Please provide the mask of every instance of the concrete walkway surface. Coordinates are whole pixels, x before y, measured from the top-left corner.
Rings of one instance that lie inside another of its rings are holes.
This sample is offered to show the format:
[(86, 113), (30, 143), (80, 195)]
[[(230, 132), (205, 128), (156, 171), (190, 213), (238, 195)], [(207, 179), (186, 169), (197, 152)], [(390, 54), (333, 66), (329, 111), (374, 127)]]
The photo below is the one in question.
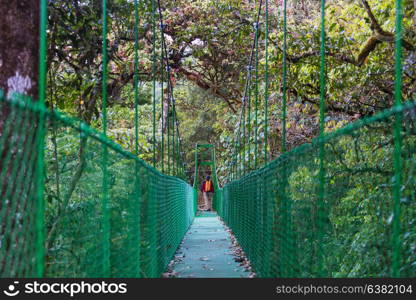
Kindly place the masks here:
[(173, 270), (177, 278), (237, 278), (248, 277), (249, 273), (238, 263), (234, 261), (232, 246), (230, 235), (220, 221), (218, 215), (214, 212), (199, 212), (190, 228), (186, 234), (182, 243), (175, 256), (177, 261), (173, 266)]

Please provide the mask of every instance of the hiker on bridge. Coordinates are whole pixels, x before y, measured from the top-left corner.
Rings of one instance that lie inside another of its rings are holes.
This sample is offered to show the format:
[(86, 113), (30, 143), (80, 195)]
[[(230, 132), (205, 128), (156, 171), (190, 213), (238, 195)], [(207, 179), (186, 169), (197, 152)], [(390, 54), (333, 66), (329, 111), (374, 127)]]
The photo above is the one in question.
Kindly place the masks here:
[(212, 209), (212, 199), (214, 191), (214, 186), (213, 182), (210, 177), (211, 176), (207, 176), (206, 178), (207, 179), (202, 182), (200, 189), (203, 195), (204, 205), (204, 210), (211, 211)]

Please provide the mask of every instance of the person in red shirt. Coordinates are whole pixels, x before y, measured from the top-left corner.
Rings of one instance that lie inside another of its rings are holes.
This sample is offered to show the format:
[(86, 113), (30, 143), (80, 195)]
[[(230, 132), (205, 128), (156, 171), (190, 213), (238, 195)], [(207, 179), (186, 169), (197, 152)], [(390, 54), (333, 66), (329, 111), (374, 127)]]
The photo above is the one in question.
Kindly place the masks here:
[(207, 179), (202, 182), (200, 189), (202, 193), (204, 201), (204, 210), (211, 211), (212, 209), (212, 198), (214, 191), (214, 186), (213, 182), (210, 177), (211, 176), (207, 176), (206, 178)]

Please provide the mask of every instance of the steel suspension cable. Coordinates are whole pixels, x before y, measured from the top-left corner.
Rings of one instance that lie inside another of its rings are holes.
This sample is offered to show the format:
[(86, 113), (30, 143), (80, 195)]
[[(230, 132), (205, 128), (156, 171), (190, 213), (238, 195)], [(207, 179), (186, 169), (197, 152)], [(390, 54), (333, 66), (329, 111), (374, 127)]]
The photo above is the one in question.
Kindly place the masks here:
[(173, 166), (173, 173), (176, 177), (177, 173), (177, 163), (176, 161), (177, 157), (175, 157), (176, 142), (175, 137), (175, 125), (176, 113), (174, 109), (173, 95), (172, 97), (172, 136), (172, 156), (173, 162), (172, 160)]
[(282, 140), (281, 151), (282, 153), (286, 152), (286, 133), (287, 127), (286, 123), (287, 113), (287, 85), (287, 0), (284, 0), (283, 17), (283, 54), (283, 67), (282, 82), (283, 80), (282, 95), (283, 100), (282, 103)]
[(234, 162), (235, 174), (235, 178), (238, 178), (239, 176), (239, 165), (240, 165), (239, 161), (240, 151), (239, 152), (240, 146), (240, 137), (241, 125), (241, 121), (243, 116), (243, 112), (244, 98), (243, 98), (241, 110), (239, 119), (236, 143), (234, 151), (235, 163)]
[[(109, 206), (108, 183), (108, 173), (107, 169), (108, 163), (108, 150), (107, 145), (103, 143), (102, 146), (102, 170), (103, 174), (102, 183), (102, 199), (103, 221), (103, 260), (102, 265), (103, 271), (103, 277), (110, 277), (110, 225)], [(107, 136), (107, 77), (108, 69), (107, 71), (108, 64), (107, 41), (107, 1), (103, 0), (102, 3), (102, 122), (104, 136)]]
[(170, 115), (171, 97), (172, 96), (168, 95), (168, 99), (167, 116), (166, 120), (167, 122), (167, 142), (168, 166), (168, 174), (172, 173), (171, 172), (171, 137), (170, 133), (171, 129)]
[(152, 25), (152, 117), (153, 133), (152, 137), (153, 149), (153, 167), (156, 167), (156, 19), (155, 21), (156, 7), (155, 0), (152, 0), (152, 15), (151, 19)]
[[(175, 154), (175, 125), (178, 126), (178, 123), (175, 121), (176, 117), (176, 112), (174, 109), (173, 86), (171, 80), (171, 70), (169, 65), (168, 58), (167, 48), (164, 36), (164, 28), (163, 17), (161, 7), (160, 0), (157, 1), (159, 14), (159, 18), (161, 33), (162, 58), (162, 62), (165, 62), (167, 67), (168, 78), (167, 82), (168, 86), (168, 100), (169, 98), (168, 112), (169, 114), (169, 107), (172, 106), (172, 150), (173, 170), (177, 171), (178, 161), (178, 156)], [(168, 130), (168, 166), (170, 161), (169, 156), (170, 147), (169, 134)], [(176, 129), (178, 138), (180, 138), (179, 131)], [(168, 167), (168, 172), (170, 172), (170, 165)], [(170, 130), (170, 124), (168, 128)], [(175, 157), (176, 156), (176, 160)]]
[[(179, 124), (179, 120), (180, 119), (176, 118), (176, 125), (177, 139), (177, 143), (178, 163), (178, 167), (180, 167), (179, 171), (183, 173), (184, 171), (183, 159), (182, 150), (182, 140), (180, 135)], [(177, 115), (176, 108), (176, 106), (174, 106), (175, 115)]]
[[(165, 74), (164, 69), (163, 54), (161, 57), (161, 67), (160, 65), (161, 79), (161, 106), (161, 169), (164, 174), (164, 78)], [(161, 27), (161, 35), (163, 35), (163, 30)]]
[[(161, 37), (161, 45), (162, 49), (161, 60), (161, 78), (162, 76), (161, 85), (161, 131), (162, 139), (161, 144), (162, 142), (161, 148), (162, 168), (162, 172), (164, 172), (164, 125), (165, 127), (164, 120), (165, 120), (164, 113), (164, 89), (163, 87), (165, 71), (164, 73), (165, 63), (168, 67), (168, 61), (166, 51), (167, 53), (164, 35), (164, 26), (162, 13), (161, 9), (160, 0), (158, 0), (157, 3), (159, 15), (159, 21)], [(168, 88), (168, 98), (169, 100), (170, 86), (170, 68), (167, 69), (168, 75), (168, 82), (167, 80)], [(168, 150), (168, 157), (169, 155), (169, 148)]]
[[(45, 249), (44, 251), (45, 231), (44, 225), (45, 213), (44, 192), (45, 186), (44, 182), (45, 178), (44, 166), (45, 130), (45, 117), (44, 113), (40, 113), (39, 117), (38, 128), (38, 132), (36, 140), (37, 149), (35, 182), (36, 188), (36, 220), (35, 224), (36, 228), (36, 247), (35, 268), (37, 277), (43, 277), (44, 273)], [(39, 98), (38, 100), (41, 105), (45, 105), (46, 93), (46, 78), (47, 66), (46, 62), (47, 56), (47, 27), (48, 23), (47, 4), (47, 0), (41, 0), (40, 5), (40, 33), (39, 56)]]
[(139, 141), (138, 143), (139, 137), (139, 115), (138, 110), (139, 102), (138, 79), (138, 66), (139, 58), (138, 49), (139, 31), (138, 33), (139, 25), (139, 19), (138, 0), (135, 0), (134, 3), (135, 18), (134, 33), (134, 86), (134, 115), (135, 137), (135, 154), (138, 155), (139, 153)]
[(325, 276), (323, 268), (323, 251), (322, 247), (324, 218), (325, 184), (325, 176), (326, 172), (325, 167), (325, 145), (322, 139), (324, 137), (325, 125), (325, 110), (326, 88), (326, 84), (325, 49), (326, 45), (325, 38), (326, 40), (325, 25), (325, 6), (326, 2), (325, 0), (321, 0), (321, 35), (320, 58), (320, 138), (321, 140), (319, 144), (319, 192), (317, 206), (318, 212), (317, 217), (318, 229), (317, 246), (318, 244), (317, 255), (317, 268), (320, 278)]
[[(402, 151), (402, 121), (402, 113), (397, 113), (396, 116), (394, 126), (394, 179), (393, 196), (394, 198), (393, 207), (392, 238), (392, 268), (391, 273), (392, 277), (401, 277), (400, 268), (402, 259), (400, 235), (400, 223), (402, 191), (402, 170), (403, 166)], [(395, 85), (394, 89), (395, 103), (396, 108), (402, 106), (402, 71), (403, 67), (402, 63), (403, 25), (403, 19), (402, 0), (396, 0), (396, 26), (395, 61)]]
[[(241, 147), (240, 142), (241, 128), (244, 110), (246, 103), (247, 94), (249, 86), (251, 79), (251, 74), (255, 48), (256, 46), (256, 40), (254, 39), (251, 50), (251, 52), (247, 69), (247, 74), (242, 102), (240, 117), (238, 126), (237, 137), (234, 148), (234, 161), (236, 174), (237, 178), (239, 176), (238, 167), (239, 164), (238, 157), (241, 157), (240, 148)], [(258, 33), (258, 28), (259, 20), (263, 1), (260, 0), (256, 20), (256, 36)]]
[(181, 174), (179, 173), (182, 171), (182, 167), (181, 160), (182, 162), (181, 146), (181, 140), (179, 128), (179, 122), (178, 115), (176, 109), (175, 99), (173, 97), (173, 109), (175, 117), (174, 122), (175, 122), (176, 130), (176, 168), (177, 176)]
[[(286, 168), (283, 168), (282, 173), (282, 179), (280, 183), (279, 191), (281, 200), (280, 203), (282, 215), (281, 216), (282, 220), (281, 227), (282, 234), (280, 238), (280, 244), (285, 245), (286, 251), (281, 251), (280, 258), (279, 277), (292, 277), (291, 267), (293, 264), (293, 260), (295, 248), (293, 244), (292, 229), (291, 206), (291, 202), (288, 196), (287, 188), (288, 184), (288, 176)], [(286, 153), (286, 129), (287, 109), (287, 0), (284, 0), (283, 5), (283, 45), (282, 78), (282, 132), (281, 153)]]
[(268, 78), (269, 76), (268, 51), (268, 47), (269, 25), (269, 19), (268, 4), (268, 0), (266, 0), (265, 5), (266, 3), (265, 30), (265, 77), (264, 106), (265, 104), (264, 111), (264, 118), (265, 122), (264, 135), (264, 154), (265, 164), (267, 163), (269, 159), (268, 150), (268, 111), (269, 89), (269, 82)]
[(248, 172), (252, 171), (251, 170), (251, 125), (251, 104), (252, 88), (252, 84), (250, 84), (250, 86), (248, 94), (247, 113), (247, 135), (248, 133), (247, 139), (248, 143), (247, 158), (247, 162)]
[(244, 97), (244, 102), (242, 106), (242, 149), (242, 154), (240, 150), (241, 165), (240, 167), (242, 170), (242, 175), (244, 176), (246, 173), (245, 167), (246, 163), (245, 164), (246, 158), (245, 152), (246, 150), (246, 121), (245, 123), (246, 117), (246, 108), (248, 100), (248, 97)]
[[(170, 95), (169, 99), (171, 99), (173, 114), (174, 118), (173, 122), (174, 126), (173, 129), (175, 132), (175, 126), (176, 124), (177, 146), (177, 150), (176, 148), (177, 154), (176, 167), (179, 167), (180, 163), (183, 170), (183, 159), (181, 149), (181, 138), (179, 128), (179, 121), (177, 115), (174, 96), (173, 95), (173, 86), (171, 78), (171, 69), (169, 65), (168, 55), (166, 43), (164, 36), (164, 29), (165, 25), (164, 25), (162, 12), (161, 7), (160, 0), (157, 0), (158, 9), (159, 13), (159, 17), (161, 32), (162, 56), (162, 62), (166, 63), (168, 74), (168, 78), (167, 82), (168, 86), (168, 95)], [(174, 152), (176, 150), (173, 150), (173, 154)]]
[[(138, 0), (135, 0), (134, 3), (134, 67), (134, 78), (133, 82), (134, 86), (134, 115), (135, 137), (135, 155), (138, 156), (139, 154), (139, 85), (138, 69), (139, 61), (139, 13)], [(140, 198), (141, 198), (140, 175), (140, 168), (138, 160), (135, 160), (135, 186), (134, 191), (136, 203), (136, 208), (139, 212), (141, 208), (141, 203)], [(141, 230), (137, 229), (135, 232), (135, 241), (136, 245), (140, 243), (141, 239)], [(136, 257), (137, 261), (140, 261), (141, 251), (141, 247), (137, 247)], [(137, 213), (136, 217), (139, 224), (140, 224), (141, 215)], [(140, 275), (140, 263), (137, 271)]]
[[(182, 147), (182, 140), (180, 132), (180, 122), (178, 117), (176, 117), (175, 121), (176, 127), (177, 143), (178, 165), (178, 169), (180, 166), (180, 169), (178, 171), (184, 172), (184, 165)], [(176, 109), (175, 99), (173, 97), (173, 107), (175, 114), (175, 116), (178, 116)]]
[(171, 89), (170, 92), (170, 100), (171, 120), (171, 155), (172, 165), (171, 169), (174, 175), (176, 175), (177, 169), (177, 158), (176, 153), (177, 141), (175, 138), (176, 134), (177, 136), (176, 127), (176, 119), (177, 119), (176, 115), (175, 104), (175, 100), (173, 96), (173, 89)]
[[(259, 97), (259, 46), (259, 38), (258, 29), (260, 28), (257, 28), (257, 33), (255, 37), (256, 57), (256, 65), (255, 70), (256, 68), (255, 77), (255, 107), (254, 134), (254, 143), (255, 147), (254, 152), (254, 168), (257, 169), (258, 163), (258, 119)], [(256, 24), (257, 27), (260, 24)]]

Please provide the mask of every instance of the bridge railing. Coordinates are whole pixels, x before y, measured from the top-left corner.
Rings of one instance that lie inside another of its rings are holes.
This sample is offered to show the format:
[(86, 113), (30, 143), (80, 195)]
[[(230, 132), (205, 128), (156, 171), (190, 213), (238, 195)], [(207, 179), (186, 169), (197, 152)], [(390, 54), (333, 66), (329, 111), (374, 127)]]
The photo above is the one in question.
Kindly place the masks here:
[[(0, 94), (0, 155), (0, 277), (31, 277), (35, 276), (56, 277), (159, 277), (166, 268), (183, 237), (194, 216), (194, 189), (180, 178), (166, 176), (81, 122), (45, 108), (42, 104), (18, 97), (8, 101)], [(38, 184), (36, 175), (39, 168), (44, 170), (44, 183)], [(39, 138), (42, 128), (46, 128), (45, 148)], [(45, 154), (43, 161), (37, 161), (38, 154), (44, 148)], [(102, 164), (102, 155), (107, 155), (106, 166)], [(44, 189), (44, 196), (39, 200), (39, 189)], [(45, 127), (39, 125), (42, 118)], [(101, 150), (107, 148), (107, 154)], [(107, 185), (104, 190), (103, 181)]]
[[(416, 178), (416, 102), (406, 102), (406, 105), (394, 108), (373, 117), (355, 122), (337, 131), (288, 152), (260, 169), (226, 185), (221, 191), (222, 201), (219, 208), (221, 216), (232, 229), (260, 277), (386, 277), (396, 276), (416, 277)], [(320, 172), (320, 150), (324, 147), (324, 163), (326, 176), (321, 187)], [(394, 131), (399, 132), (403, 142), (399, 148), (394, 142)], [(401, 198), (397, 201), (395, 191), (399, 179)], [(400, 179), (394, 172), (400, 168)]]

